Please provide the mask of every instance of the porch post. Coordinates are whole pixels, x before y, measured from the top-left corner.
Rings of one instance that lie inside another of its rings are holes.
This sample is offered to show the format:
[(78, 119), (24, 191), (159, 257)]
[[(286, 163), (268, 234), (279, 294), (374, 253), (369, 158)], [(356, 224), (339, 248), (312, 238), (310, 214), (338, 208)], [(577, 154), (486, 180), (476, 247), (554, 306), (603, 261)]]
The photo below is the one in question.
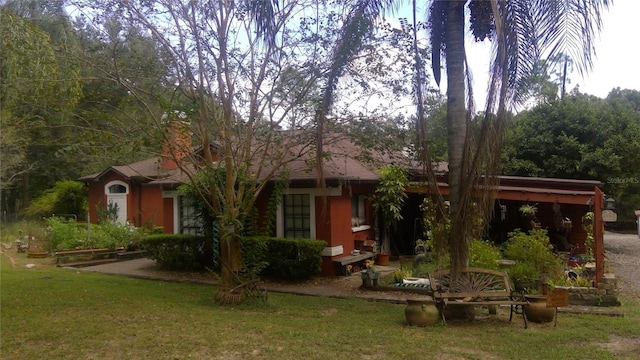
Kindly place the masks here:
[(594, 210), (593, 208), (594, 216), (594, 235), (594, 255), (596, 262), (596, 285), (600, 282), (604, 275), (604, 253), (603, 234), (604, 230), (602, 217), (602, 213), (604, 206), (604, 194), (597, 186), (595, 188)]

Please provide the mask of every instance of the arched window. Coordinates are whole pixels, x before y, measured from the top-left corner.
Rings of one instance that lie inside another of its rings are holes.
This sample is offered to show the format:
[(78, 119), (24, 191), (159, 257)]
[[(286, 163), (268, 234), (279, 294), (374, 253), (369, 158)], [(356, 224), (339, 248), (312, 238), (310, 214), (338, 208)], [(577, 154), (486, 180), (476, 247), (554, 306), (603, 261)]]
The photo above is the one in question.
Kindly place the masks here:
[(108, 190), (110, 194), (125, 194), (127, 193), (127, 189), (126, 186), (119, 184), (115, 184), (110, 186), (109, 186)]
[(115, 181), (111, 181), (105, 185), (105, 194), (108, 195), (125, 195), (129, 193), (129, 188), (128, 184), (122, 181), (118, 180), (113, 180)]

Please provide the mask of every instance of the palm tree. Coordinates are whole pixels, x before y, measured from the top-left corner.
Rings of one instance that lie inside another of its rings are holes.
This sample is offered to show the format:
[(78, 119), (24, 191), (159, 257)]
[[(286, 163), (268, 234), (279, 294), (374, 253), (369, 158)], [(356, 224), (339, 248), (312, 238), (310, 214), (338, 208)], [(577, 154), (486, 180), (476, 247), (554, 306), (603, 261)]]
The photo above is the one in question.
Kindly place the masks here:
[[(601, 13), (608, 8), (611, 0), (432, 0), (429, 7), (428, 21), (432, 47), (432, 69), (436, 83), (440, 81), (440, 57), (444, 55), (447, 86), (447, 112), (449, 168), (449, 215), (451, 219), (451, 231), (448, 238), (436, 243), (437, 247), (448, 247), (454, 272), (468, 264), (469, 241), (472, 235), (473, 222), (468, 220), (472, 211), (478, 211), (472, 204), (477, 203), (487, 219), (491, 211), (499, 164), (502, 130), (505, 119), (512, 107), (524, 98), (517, 91), (519, 83), (529, 75), (540, 58), (550, 58), (559, 53), (569, 54), (576, 62), (577, 69), (583, 73), (591, 68), (594, 52), (593, 41), (595, 33), (601, 29)], [(376, 22), (385, 11), (393, 11), (403, 1), (383, 0), (353, 0), (342, 30), (342, 39), (335, 45), (332, 70), (328, 73), (323, 99), (318, 108), (318, 166), (321, 167), (322, 125), (331, 106), (334, 88), (344, 68), (359, 51), (367, 36), (374, 31)], [(476, 40), (490, 39), (494, 45), (492, 72), (484, 118), (479, 131), (470, 131), (470, 123), (473, 107), (464, 42), (466, 21), (465, 6), (469, 6), (469, 23)], [(427, 150), (426, 139), (421, 122), (422, 114), (418, 114), (418, 139), (420, 148)], [(422, 159), (430, 178), (434, 179), (429, 152), (425, 150)], [(420, 91), (416, 91), (416, 101), (420, 110), (423, 99)], [(436, 196), (440, 211), (445, 212), (442, 196)], [(416, 70), (420, 73), (420, 60), (416, 52)], [(413, 0), (414, 16), (417, 3)], [(437, 189), (434, 181), (429, 182)]]

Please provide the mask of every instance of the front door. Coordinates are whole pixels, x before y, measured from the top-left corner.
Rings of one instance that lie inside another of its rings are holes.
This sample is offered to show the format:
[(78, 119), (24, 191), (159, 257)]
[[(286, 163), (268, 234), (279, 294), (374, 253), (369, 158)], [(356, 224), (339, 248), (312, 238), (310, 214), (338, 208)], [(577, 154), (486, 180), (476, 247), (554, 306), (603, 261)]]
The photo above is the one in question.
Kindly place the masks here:
[(105, 186), (105, 191), (107, 199), (107, 215), (110, 220), (122, 224), (126, 224), (127, 220), (127, 198), (129, 191), (129, 185), (121, 181), (112, 181)]
[(125, 224), (127, 219), (127, 206), (126, 195), (117, 194), (119, 195), (110, 195), (107, 197), (108, 209), (110, 209), (110, 215), (115, 216), (115, 221), (121, 224)]

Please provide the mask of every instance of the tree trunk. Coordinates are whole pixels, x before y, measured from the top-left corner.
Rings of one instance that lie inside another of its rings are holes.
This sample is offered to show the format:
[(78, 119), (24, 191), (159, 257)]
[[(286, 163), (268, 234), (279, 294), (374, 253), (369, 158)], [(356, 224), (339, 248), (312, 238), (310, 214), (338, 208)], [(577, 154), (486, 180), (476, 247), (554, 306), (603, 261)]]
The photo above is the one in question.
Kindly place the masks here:
[(451, 230), (449, 236), (449, 241), (452, 270), (460, 269), (468, 264), (468, 249), (466, 235), (456, 234), (455, 229), (463, 229), (459, 222), (465, 220), (457, 214), (461, 211), (461, 194), (463, 182), (465, 178), (464, 169), (464, 160), (467, 132), (467, 117), (465, 83), (464, 6), (464, 1), (450, 1), (448, 4), (445, 36), (446, 52), (447, 96), (448, 153), (449, 169), (448, 177), (451, 224)]
[(241, 268), (241, 253), (240, 240), (233, 227), (230, 227), (226, 229), (220, 229), (221, 232), (220, 237), (221, 239), (220, 244), (221, 278), (222, 288), (231, 288), (236, 286), (234, 273), (237, 273)]

